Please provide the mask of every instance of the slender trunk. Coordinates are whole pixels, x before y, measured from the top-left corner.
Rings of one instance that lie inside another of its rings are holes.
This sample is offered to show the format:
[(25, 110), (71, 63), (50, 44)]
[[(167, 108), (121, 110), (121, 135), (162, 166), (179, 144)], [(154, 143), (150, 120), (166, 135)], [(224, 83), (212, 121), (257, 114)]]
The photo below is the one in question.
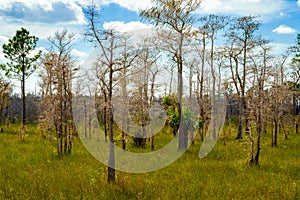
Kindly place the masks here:
[(247, 105), (245, 100), (245, 96), (243, 99), (244, 99), (243, 106), (244, 106), (243, 110), (244, 114), (242, 115), (244, 115), (245, 129), (245, 133), (248, 134), (249, 134), (249, 122), (247, 110)]
[[(123, 76), (124, 76), (122, 80), (121, 79), (122, 89), (123, 97), (123, 101), (126, 102), (124, 106), (125, 106), (125, 109), (128, 113), (127, 96), (127, 92), (126, 83), (127, 85), (126, 76), (126, 69), (124, 69)], [(128, 116), (125, 116), (125, 113), (122, 113), (122, 149), (125, 150), (126, 150), (126, 143), (125, 134), (124, 130), (127, 124), (126, 123)], [(126, 114), (128, 114), (127, 112)], [(127, 133), (128, 135), (128, 132)]]
[(174, 69), (172, 65), (171, 70), (171, 74), (169, 86), (169, 94), (168, 95), (170, 96), (172, 92), (172, 85), (173, 77)]
[(273, 137), (272, 142), (272, 146), (277, 146), (277, 142), (278, 128), (278, 123), (276, 118), (274, 121), (274, 131), (273, 135), (272, 139)]
[[(89, 139), (93, 138), (92, 137), (92, 123), (91, 112), (91, 108), (90, 103), (89, 101), (88, 108), (88, 125)], [(72, 114), (72, 111), (71, 112)]]
[[(230, 67), (231, 73), (235, 88), (237, 92), (238, 102), (239, 107), (238, 122), (238, 131), (237, 135), (235, 139), (237, 140), (242, 139), (243, 131), (243, 121), (244, 107), (243, 102), (244, 104), (244, 96), (242, 91), (241, 93), (243, 87), (242, 86), (242, 82), (240, 77), (238, 73), (239, 66), (239, 62), (237, 56), (230, 55)], [(234, 69), (232, 60), (234, 60), (235, 66), (235, 71)], [(240, 88), (238, 85), (239, 82)]]
[(183, 55), (182, 48), (184, 35), (181, 32), (180, 39), (179, 49), (178, 62), (178, 107), (179, 128), (179, 140), (178, 149), (181, 150), (185, 150), (187, 149), (187, 145), (188, 139), (187, 131), (182, 122), (183, 122), (182, 117), (183, 119), (182, 110), (182, 104), (183, 86), (182, 74), (183, 72), (183, 66), (182, 53)]
[[(277, 146), (277, 138), (278, 132), (280, 127), (278, 122), (279, 120), (279, 108), (278, 102), (279, 104), (279, 99), (277, 95), (279, 94), (278, 88), (280, 84), (284, 84), (282, 83), (284, 82), (279, 83), (278, 71), (276, 67), (275, 80), (274, 78), (275, 92), (274, 108), (273, 123), (273, 127), (274, 125), (272, 136), (272, 146)], [(281, 80), (283, 81), (283, 76), (280, 77), (282, 78)], [(281, 66), (281, 71), (283, 74), (282, 68)]]
[(189, 100), (191, 103), (192, 97), (192, 93), (193, 81), (192, 83), (193, 79), (192, 80), (193, 76), (193, 65), (190, 66), (189, 82)]
[(24, 136), (26, 129), (25, 130), (26, 118), (26, 105), (25, 88), (25, 67), (23, 64), (22, 69), (22, 74), (21, 85), (22, 101), (22, 116), (21, 125), (21, 129), (19, 133), (19, 138), (20, 140), (24, 140)]
[(67, 132), (68, 126), (68, 122), (67, 105), (67, 93), (66, 76), (65, 78), (66, 74), (65, 71), (65, 67), (63, 67), (63, 98), (62, 101), (63, 99), (63, 130), (64, 146), (64, 153), (67, 153), (68, 147), (68, 130)]
[(212, 32), (211, 43), (211, 54), (210, 58), (211, 64), (210, 62), (211, 68), (211, 72), (213, 84), (212, 82), (212, 91), (211, 110), (211, 121), (213, 130), (212, 135), (215, 140), (216, 138), (216, 127), (215, 110), (214, 111), (215, 103), (215, 98), (216, 88), (215, 90), (216, 85), (216, 81), (214, 65), (214, 32)]
[[(153, 73), (151, 86), (151, 90), (150, 103), (150, 107), (154, 106), (153, 105), (154, 99), (154, 91), (155, 79), (157, 72), (158, 74), (158, 69), (157, 71)], [(149, 133), (150, 131), (151, 141), (151, 150), (154, 150), (155, 146), (154, 139), (154, 135), (152, 130), (150, 128)]]
[(255, 157), (255, 164), (258, 165), (259, 161), (260, 151), (261, 147), (260, 146), (261, 132), (261, 130), (258, 134), (257, 143), (257, 151)]
[(62, 88), (60, 88), (60, 117), (59, 132), (59, 153), (57, 154), (62, 154), (63, 150), (63, 109), (62, 94)]
[(87, 107), (85, 99), (84, 102), (84, 134), (86, 139), (87, 137), (87, 126), (86, 128), (87, 120)]
[[(126, 150), (126, 143), (125, 134), (123, 130), (124, 130), (124, 125), (122, 128), (122, 140), (121, 138), (122, 142), (122, 149), (125, 150)], [(124, 121), (123, 122), (124, 124)]]
[(204, 141), (205, 129), (205, 120), (206, 122), (205, 116), (204, 105), (203, 96), (204, 78), (205, 59), (206, 43), (206, 39), (204, 34), (202, 40), (203, 44), (203, 48), (201, 60), (202, 64), (201, 65), (201, 69), (200, 86), (200, 102), (198, 102), (200, 106), (200, 114), (202, 122), (201, 133), (201, 140)]
[[(110, 64), (109, 69), (109, 91), (108, 100), (109, 118), (109, 141), (110, 139), (109, 147), (109, 151), (108, 170), (108, 182), (115, 182), (115, 163), (114, 146), (114, 142), (113, 125), (113, 121), (112, 102), (112, 96), (113, 84), (112, 86), (113, 78), (113, 66), (114, 65)], [(111, 61), (113, 60), (111, 57)], [(113, 42), (112, 43), (113, 45)]]
[(244, 47), (243, 68), (243, 74), (241, 87), (241, 91), (243, 103), (243, 112), (242, 114), (244, 118), (245, 124), (245, 132), (248, 133), (249, 133), (248, 117), (246, 101), (245, 96), (246, 77), (247, 67), (246, 69), (247, 57), (247, 49), (248, 51), (247, 45), (248, 41), (246, 37), (246, 40), (244, 42)]
[(104, 105), (105, 103), (104, 108), (104, 127), (105, 141), (107, 141), (107, 135), (108, 137), (107, 130), (107, 103), (108, 103), (107, 99), (107, 95), (105, 93), (104, 95), (105, 102)]
[(243, 109), (244, 107), (242, 98), (239, 98), (239, 111), (238, 126), (238, 133), (236, 137), (236, 140), (242, 139), (243, 125), (243, 114), (244, 110)]
[(109, 129), (109, 139), (110, 141), (109, 146), (109, 150), (108, 171), (108, 182), (115, 182), (115, 164), (114, 147), (114, 143), (113, 126), (113, 117), (111, 101), (109, 101), (109, 125), (108, 123)]
[(257, 127), (257, 135), (258, 133), (257, 142), (257, 146), (255, 158), (255, 163), (257, 166), (259, 162), (260, 150), (261, 149), (260, 144), (262, 129), (262, 121), (261, 114), (262, 116), (261, 109), (261, 94), (258, 95), (260, 95), (259, 100), (258, 110)]
[[(151, 138), (151, 150), (154, 150), (155, 146), (154, 140), (154, 138), (155, 140), (154, 135), (152, 135)], [(152, 134), (154, 133), (150, 133)]]

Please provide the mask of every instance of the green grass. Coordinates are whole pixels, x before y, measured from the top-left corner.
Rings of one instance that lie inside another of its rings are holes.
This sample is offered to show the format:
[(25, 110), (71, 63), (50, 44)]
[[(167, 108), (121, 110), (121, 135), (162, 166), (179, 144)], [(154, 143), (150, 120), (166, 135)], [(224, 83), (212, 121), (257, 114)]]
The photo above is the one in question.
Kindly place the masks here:
[[(4, 132), (0, 134), (0, 199), (300, 199), (300, 135), (291, 134), (287, 141), (282, 134), (279, 138), (279, 147), (270, 147), (270, 135), (263, 136), (260, 166), (252, 166), (248, 165), (249, 158), (248, 151), (250, 146), (247, 137), (241, 141), (234, 141), (234, 135), (230, 135), (225, 147), (221, 139), (211, 153), (203, 159), (198, 159), (198, 152), (201, 146), (201, 142), (197, 141), (181, 158), (167, 167), (155, 172), (140, 174), (131, 174), (117, 171), (117, 179), (115, 184), (107, 184), (107, 168), (89, 154), (81, 143), (79, 137), (75, 141), (72, 154), (60, 157), (56, 155), (55, 141), (50, 142), (40, 136), (38, 129), (32, 125), (27, 127), (28, 134), (24, 142), (18, 140), (17, 132), (19, 127), (4, 128)], [(157, 147), (161, 146), (158, 135), (156, 141)], [(162, 135), (164, 142), (169, 136)]]

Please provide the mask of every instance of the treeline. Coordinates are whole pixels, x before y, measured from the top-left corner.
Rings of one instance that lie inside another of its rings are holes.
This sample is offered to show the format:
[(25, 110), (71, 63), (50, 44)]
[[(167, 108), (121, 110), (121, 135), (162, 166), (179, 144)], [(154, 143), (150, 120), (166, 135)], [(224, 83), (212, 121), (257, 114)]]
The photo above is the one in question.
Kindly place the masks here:
[[(20, 124), (21, 120), (22, 110), (22, 102), (21, 97), (17, 94), (13, 94), (15, 95), (11, 95), (6, 99), (7, 105), (6, 103), (5, 107), (1, 113), (1, 123), (2, 125), (7, 124), (5, 125), (14, 124)], [(40, 110), (39, 106), (41, 98), (40, 96), (32, 93), (27, 93), (26, 98), (26, 106), (27, 104), (26, 113), (26, 117), (27, 123), (34, 124), (38, 124), (38, 117)]]

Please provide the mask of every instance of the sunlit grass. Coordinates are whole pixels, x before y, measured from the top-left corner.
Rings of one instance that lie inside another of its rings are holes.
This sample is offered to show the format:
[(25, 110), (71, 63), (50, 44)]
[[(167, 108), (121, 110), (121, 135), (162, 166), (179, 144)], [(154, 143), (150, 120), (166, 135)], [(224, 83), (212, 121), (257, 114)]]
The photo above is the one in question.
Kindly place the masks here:
[[(201, 146), (201, 142), (197, 140), (180, 159), (165, 168), (155, 172), (140, 174), (133, 174), (117, 172), (117, 179), (115, 184), (107, 184), (107, 168), (89, 154), (77, 138), (74, 143), (72, 154), (60, 157), (56, 155), (56, 145), (55, 140), (51, 141), (42, 138), (37, 127), (27, 126), (27, 136), (23, 142), (18, 139), (18, 126), (13, 126), (8, 129), (4, 126), (4, 132), (0, 134), (0, 199), (300, 199), (300, 135), (291, 134), (286, 141), (283, 135), (279, 135), (279, 147), (271, 147), (271, 139), (269, 135), (263, 136), (260, 166), (249, 166), (249, 144), (247, 136), (241, 141), (234, 141), (234, 132), (229, 134), (226, 147), (223, 143), (222, 136), (218, 143), (209, 155), (202, 159), (198, 159), (198, 152)], [(172, 137), (171, 135), (158, 136), (156, 138), (156, 148), (160, 147)], [(139, 151), (138, 147), (128, 146), (133, 151)]]

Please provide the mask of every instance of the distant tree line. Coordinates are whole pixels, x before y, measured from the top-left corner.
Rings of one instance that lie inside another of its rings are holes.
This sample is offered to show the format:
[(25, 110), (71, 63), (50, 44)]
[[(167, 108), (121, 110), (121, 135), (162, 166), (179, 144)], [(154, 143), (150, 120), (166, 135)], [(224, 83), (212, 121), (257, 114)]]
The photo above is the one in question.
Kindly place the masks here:
[[(20, 96), (16, 94), (12, 94), (14, 95), (10, 95), (7, 99), (7, 104), (5, 108), (2, 113), (1, 123), (4, 124), (17, 124), (21, 122), (22, 108), (22, 101)], [(40, 96), (32, 93), (27, 93), (26, 98), (26, 106), (27, 104), (26, 111), (26, 122), (30, 124), (38, 124), (38, 117), (40, 110), (39, 105), (41, 98)]]

